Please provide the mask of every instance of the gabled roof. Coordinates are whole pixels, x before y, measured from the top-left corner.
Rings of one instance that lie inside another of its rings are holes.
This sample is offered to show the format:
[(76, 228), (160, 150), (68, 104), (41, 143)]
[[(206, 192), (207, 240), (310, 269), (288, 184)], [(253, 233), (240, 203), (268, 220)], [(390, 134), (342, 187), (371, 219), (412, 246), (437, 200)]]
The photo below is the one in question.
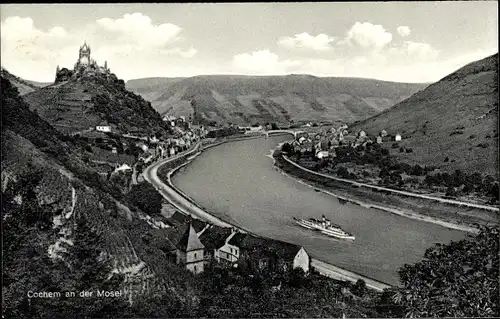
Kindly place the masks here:
[(182, 224), (185, 223), (189, 222), (191, 219), (191, 217), (187, 215), (183, 214), (178, 211), (174, 211), (176, 212), (169, 218), (171, 218), (176, 221), (182, 223)]
[(228, 242), (228, 244), (238, 247), (241, 247), (243, 241), (247, 235), (248, 234), (240, 233), (236, 233)]
[(245, 251), (249, 254), (256, 258), (268, 257), (275, 256), (287, 260), (293, 260), (302, 247), (301, 246), (281, 241), (272, 239), (255, 236), (247, 234), (238, 233), (232, 237), (228, 244), (236, 246)]
[(205, 247), (200, 241), (191, 223), (189, 223), (188, 228), (184, 233), (180, 239), (177, 245), (177, 248), (181, 250), (186, 252), (190, 251), (204, 249)]
[(174, 245), (168, 237), (168, 231), (165, 229), (153, 229), (148, 232), (153, 240), (153, 244), (159, 249), (167, 253), (177, 250), (176, 246)]
[(222, 227), (213, 225), (203, 232), (199, 238), (201, 242), (205, 247), (206, 249), (211, 250), (218, 249), (224, 246), (226, 239), (230, 236), (232, 232), (232, 228)]
[(169, 240), (177, 247), (179, 242), (183, 235), (189, 227), (189, 224), (183, 224), (185, 225), (181, 225), (168, 228), (164, 229), (165, 233)]
[(204, 229), (206, 227), (207, 223), (202, 221), (198, 219), (193, 218), (191, 221), (192, 226), (196, 232), (197, 233)]
[(101, 120), (101, 122), (100, 120), (96, 126), (110, 126), (110, 125), (107, 121), (103, 120)]

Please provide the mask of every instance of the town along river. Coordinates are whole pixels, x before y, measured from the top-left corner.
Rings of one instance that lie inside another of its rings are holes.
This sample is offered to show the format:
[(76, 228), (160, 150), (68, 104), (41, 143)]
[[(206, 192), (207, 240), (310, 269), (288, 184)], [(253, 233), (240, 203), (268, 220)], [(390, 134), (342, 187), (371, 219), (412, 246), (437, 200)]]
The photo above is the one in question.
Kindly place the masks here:
[[(467, 233), (446, 228), (434, 224), (411, 219), (375, 209), (370, 209), (350, 203), (341, 204), (337, 198), (320, 192), (280, 173), (269, 156), (278, 143), (289, 140), (290, 136), (275, 136), (267, 139), (263, 138), (226, 143), (206, 150), (191, 163), (174, 175), (172, 180), (175, 185), (202, 206), (222, 219), (250, 230), (257, 234), (302, 245), (311, 256), (357, 273), (394, 285), (399, 285), (398, 268), (407, 263), (414, 263), (422, 259), (426, 249), (436, 243), (444, 243), (465, 238)], [(292, 217), (307, 218), (313, 217), (320, 218), (323, 214), (345, 230), (355, 235), (356, 239), (352, 242), (339, 240), (302, 228), (294, 223)]]

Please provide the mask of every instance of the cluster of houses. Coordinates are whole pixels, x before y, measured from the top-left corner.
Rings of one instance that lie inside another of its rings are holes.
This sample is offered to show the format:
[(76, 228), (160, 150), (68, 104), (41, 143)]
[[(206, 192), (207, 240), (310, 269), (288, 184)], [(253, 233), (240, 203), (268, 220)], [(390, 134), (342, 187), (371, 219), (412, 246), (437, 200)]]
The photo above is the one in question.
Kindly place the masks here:
[(186, 128), (187, 126), (188, 130), (191, 126), (191, 123), (190, 118), (187, 122), (185, 116), (181, 116), (177, 117), (172, 115), (166, 115), (163, 117), (163, 121), (168, 123), (173, 127), (179, 127)]
[(297, 134), (292, 146), (294, 150), (302, 153), (315, 151), (315, 156), (318, 158), (335, 157), (335, 149), (341, 146), (350, 146), (355, 148), (361, 146), (365, 146), (371, 143), (376, 143), (380, 144), (387, 141), (401, 141), (402, 137), (399, 133), (394, 136), (389, 136), (385, 130), (383, 130), (373, 139), (367, 135), (364, 130), (357, 131), (355, 135), (349, 135), (348, 126), (344, 124), (337, 128), (333, 127), (327, 130), (322, 130), (314, 133), (302, 132)]
[(150, 137), (145, 141), (138, 142), (136, 145), (142, 149), (143, 154), (139, 156), (138, 160), (143, 162), (147, 164), (156, 159), (169, 157), (177, 154), (189, 148), (195, 143), (200, 140), (200, 136), (192, 131), (188, 131), (183, 133), (183, 137), (173, 138), (169, 138), (165, 140), (161, 140), (154, 136)]
[[(206, 135), (206, 131), (204, 127), (194, 127), (187, 129), (180, 126), (174, 127), (174, 135), (167, 139), (159, 138), (155, 135), (145, 136), (139, 131), (133, 128), (125, 134), (120, 133), (115, 125), (111, 125), (107, 122), (103, 121), (97, 125), (86, 130), (78, 133), (92, 139), (100, 140), (100, 147), (109, 150), (109, 154), (100, 152), (98, 160), (110, 163), (115, 163), (114, 171), (106, 173), (102, 172), (103, 175), (129, 171), (133, 171), (134, 160), (127, 159), (127, 156), (119, 152), (119, 148), (125, 150), (132, 144), (141, 149), (142, 151), (137, 160), (142, 163), (147, 164), (159, 159), (173, 156), (187, 149), (200, 140)], [(122, 147), (117, 147), (116, 142), (106, 134), (115, 133), (128, 140), (127, 142), (122, 142)], [(184, 118), (180, 117), (175, 120), (184, 122)]]
[(214, 263), (233, 268), (239, 268), (252, 270), (283, 271), (299, 268), (308, 273), (310, 265), (310, 258), (304, 248), (300, 246), (284, 242), (243, 233), (235, 229), (213, 225), (177, 212), (171, 217), (161, 221), (162, 227), (150, 230), (144, 239), (163, 251), (167, 259), (178, 264), (196, 274), (203, 272), (207, 265)]

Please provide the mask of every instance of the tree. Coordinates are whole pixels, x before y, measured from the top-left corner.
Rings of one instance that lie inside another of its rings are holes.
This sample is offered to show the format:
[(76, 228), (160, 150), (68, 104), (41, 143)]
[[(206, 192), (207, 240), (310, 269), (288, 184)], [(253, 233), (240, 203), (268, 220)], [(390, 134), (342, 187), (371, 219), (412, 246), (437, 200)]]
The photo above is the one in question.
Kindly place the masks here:
[(162, 203), (162, 196), (153, 186), (147, 182), (141, 182), (140, 184), (134, 185), (128, 193), (128, 197), (132, 204), (139, 208), (149, 215), (158, 215), (161, 213)]
[(337, 173), (340, 177), (344, 178), (348, 178), (350, 177), (349, 170), (348, 172), (347, 168), (343, 167), (339, 167), (337, 171)]
[(284, 152), (291, 153), (293, 152), (293, 147), (288, 143), (284, 143), (282, 147), (282, 151)]
[(412, 167), (410, 174), (411, 175), (418, 176), (422, 176), (424, 174), (424, 170), (420, 165), (416, 164)]
[(492, 202), (498, 202), (499, 200), (499, 185), (498, 183), (494, 183), (490, 190), (488, 195), (490, 195), (492, 199)]
[(482, 226), (479, 233), (474, 237), (451, 243), (448, 245), (438, 244), (426, 250), (424, 260), (413, 265), (405, 265), (399, 271), (400, 278), (403, 285), (392, 297), (390, 303), (401, 308), (402, 312), (395, 316), (416, 317), (496, 317), (500, 314), (499, 301), (499, 287), (498, 283), (499, 273), (499, 229)]
[(452, 176), (453, 182), (452, 182), (455, 187), (459, 187), (460, 185), (464, 184), (466, 176), (464, 174), (461, 170), (455, 170), (454, 174)]
[(302, 268), (297, 268), (291, 269), (288, 275), (288, 284), (292, 287), (302, 287), (307, 284), (307, 280), (306, 275)]
[(354, 286), (352, 288), (352, 293), (362, 298), (366, 291), (366, 284), (364, 280), (362, 279), (358, 279)]
[(448, 186), (445, 196), (454, 197), (458, 196), (457, 195), (457, 193), (454, 187), (452, 186)]

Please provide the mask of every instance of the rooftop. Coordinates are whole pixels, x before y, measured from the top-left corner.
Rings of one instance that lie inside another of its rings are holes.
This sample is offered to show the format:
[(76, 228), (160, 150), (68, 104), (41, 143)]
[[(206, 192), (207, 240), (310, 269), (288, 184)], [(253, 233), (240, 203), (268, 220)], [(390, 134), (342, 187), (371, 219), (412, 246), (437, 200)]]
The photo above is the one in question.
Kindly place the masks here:
[(154, 245), (158, 248), (166, 253), (168, 253), (176, 250), (177, 249), (173, 243), (169, 240), (168, 235), (167, 229), (153, 229), (149, 231), (149, 234), (152, 239)]
[(248, 253), (257, 257), (262, 257), (266, 256), (275, 255), (280, 258), (292, 260), (302, 247), (298, 245), (293, 244), (277, 240), (267, 238), (259, 237), (248, 234), (239, 233), (234, 235), (228, 243), (235, 246), (247, 251)]
[(203, 249), (205, 248), (204, 246), (199, 239), (191, 223), (190, 224), (189, 222), (188, 227), (182, 236), (177, 244), (177, 248), (181, 250), (186, 252), (190, 251)]
[(200, 240), (207, 250), (212, 250), (220, 248), (224, 245), (226, 240), (230, 235), (232, 231), (231, 228), (217, 226), (212, 224), (208, 229), (204, 231), (200, 237)]

